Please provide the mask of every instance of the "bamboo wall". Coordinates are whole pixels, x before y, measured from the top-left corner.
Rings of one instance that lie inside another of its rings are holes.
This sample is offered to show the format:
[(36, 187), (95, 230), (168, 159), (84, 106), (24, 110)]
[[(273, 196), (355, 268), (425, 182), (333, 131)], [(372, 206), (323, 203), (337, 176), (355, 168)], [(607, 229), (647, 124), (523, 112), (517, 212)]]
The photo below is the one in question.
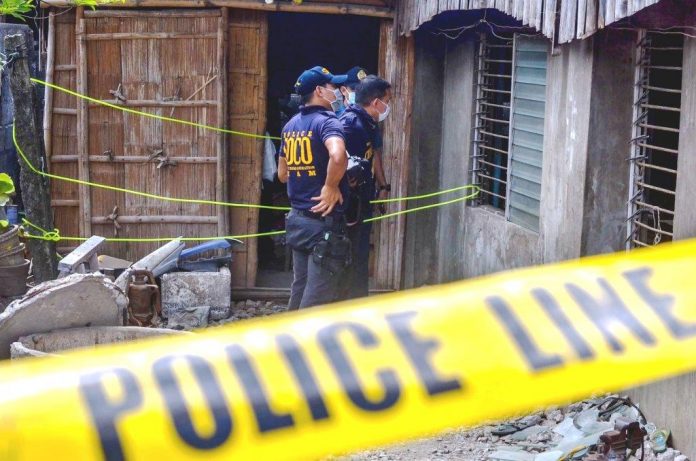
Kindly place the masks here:
[[(263, 135), (266, 124), (267, 46), (268, 32), (266, 11), (221, 8), (161, 10), (130, 9), (83, 11), (82, 9), (53, 17), (56, 51), (49, 59), (55, 83), (106, 100), (114, 100), (119, 84), (129, 106), (144, 111)], [(85, 103), (59, 92), (53, 92), (47, 119), (51, 135), (48, 156), (52, 173), (168, 196), (258, 204), (260, 199), (263, 140), (217, 133), (136, 116)], [(255, 233), (258, 229), (258, 210), (165, 202), (53, 181), (52, 194), (56, 225), (63, 235), (103, 235), (109, 237), (155, 237), (235, 235)], [(384, 126), (385, 168), (395, 196), (406, 195), (413, 58), (413, 39), (398, 36), (392, 20), (383, 19), (380, 40), (380, 73), (394, 84), (393, 114)], [(400, 287), (404, 216), (381, 222), (376, 233), (375, 274), (378, 288), (391, 289)], [(256, 239), (250, 239), (234, 251), (233, 285), (251, 287), (256, 284), (257, 260)], [(157, 247), (158, 243), (112, 243), (104, 251), (116, 256), (135, 261)], [(147, 159), (161, 148), (177, 165), (159, 167)], [(368, 0), (363, 5), (390, 6), (388, 1)], [(403, 204), (390, 204), (389, 212), (405, 208)]]

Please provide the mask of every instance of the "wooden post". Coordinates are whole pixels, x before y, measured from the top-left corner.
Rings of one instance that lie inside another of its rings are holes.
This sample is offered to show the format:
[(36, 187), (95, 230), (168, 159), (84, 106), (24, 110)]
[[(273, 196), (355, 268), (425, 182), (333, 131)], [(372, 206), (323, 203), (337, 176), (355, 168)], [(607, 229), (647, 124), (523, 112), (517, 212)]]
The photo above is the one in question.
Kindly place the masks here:
[[(218, 102), (216, 116), (218, 126), (227, 127), (228, 123), (227, 110), (227, 35), (229, 34), (228, 23), (229, 9), (224, 7), (220, 9), (221, 14), (218, 20), (217, 45), (217, 58), (218, 76), (216, 84), (216, 90)], [(219, 133), (217, 143), (216, 201), (226, 201), (228, 196), (227, 189), (227, 177), (228, 173), (227, 162), (227, 135)], [(217, 231), (219, 236), (227, 235), (229, 228), (229, 211), (228, 207), (218, 206), (217, 214), (218, 218), (218, 222)]]
[[(44, 139), (46, 156), (49, 163), (52, 153), (52, 140), (51, 131), (52, 127), (53, 97), (53, 89), (46, 85), (44, 100), (45, 100), (44, 109)], [(53, 11), (49, 11), (49, 22), (47, 46), (46, 69), (46, 81), (49, 83), (54, 83), (55, 40), (55, 15)]]
[[(77, 103), (77, 138), (78, 172), (79, 179), (83, 181), (89, 181), (89, 137), (88, 102), (80, 98)], [(82, 94), (88, 94), (87, 44), (85, 37), (85, 30), (84, 7), (78, 7), (76, 11), (77, 68), (77, 91)], [(88, 186), (81, 185), (77, 188), (80, 202), (80, 232), (82, 237), (88, 237), (92, 235), (91, 228), (91, 193)]]
[[(31, 83), (28, 60), (28, 48), (24, 34), (8, 35), (4, 40), (5, 49), (9, 56), (16, 56), (14, 63), (9, 67), (10, 86), (14, 103), (14, 112), (17, 142), (31, 163), (37, 168), (45, 168), (46, 163), (42, 129), (39, 119), (39, 103), (34, 85)], [(48, 179), (31, 171), (24, 162), (20, 161), (21, 170), (20, 182), (26, 214), (29, 220), (40, 227), (50, 230), (54, 229), (50, 198), (50, 187)], [(36, 282), (40, 282), (55, 279), (57, 275), (56, 247), (55, 242), (29, 239), (28, 245), (33, 259), (33, 271)]]

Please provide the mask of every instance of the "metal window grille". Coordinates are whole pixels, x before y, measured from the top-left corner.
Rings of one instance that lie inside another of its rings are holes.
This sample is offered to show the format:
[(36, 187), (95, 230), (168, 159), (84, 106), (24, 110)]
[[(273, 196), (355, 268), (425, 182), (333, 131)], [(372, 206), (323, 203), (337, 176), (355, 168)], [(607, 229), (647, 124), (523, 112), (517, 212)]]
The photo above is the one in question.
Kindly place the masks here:
[(478, 56), (477, 73), (477, 96), (473, 158), (473, 181), (482, 189), (477, 204), (487, 205), (503, 210), (510, 221), (536, 231), (539, 227), (539, 207), (540, 199), (548, 44), (544, 39), (519, 36), (496, 37), (481, 33)]
[(682, 81), (683, 36), (679, 34), (661, 34), (642, 31), (639, 35), (636, 58), (633, 136), (631, 142), (630, 192), (628, 208), (628, 225), (627, 248), (650, 246), (672, 240), (677, 171)]
[(481, 188), (478, 203), (505, 210), (507, 199), (510, 111), (513, 65), (513, 37), (502, 39), (481, 33), (479, 47), (477, 69), (477, 90), (473, 171), (473, 182)]

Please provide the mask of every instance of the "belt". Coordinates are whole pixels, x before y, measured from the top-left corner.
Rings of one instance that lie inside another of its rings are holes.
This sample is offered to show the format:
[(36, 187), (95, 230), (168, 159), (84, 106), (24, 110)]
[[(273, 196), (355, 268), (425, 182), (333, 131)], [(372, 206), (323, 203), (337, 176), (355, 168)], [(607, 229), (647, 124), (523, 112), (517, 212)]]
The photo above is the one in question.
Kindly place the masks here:
[(334, 212), (329, 215), (324, 217), (321, 214), (312, 212), (308, 210), (302, 210), (293, 208), (292, 211), (297, 214), (301, 216), (325, 222), (330, 226), (338, 225), (342, 225), (344, 222), (344, 217), (343, 213), (338, 213)]

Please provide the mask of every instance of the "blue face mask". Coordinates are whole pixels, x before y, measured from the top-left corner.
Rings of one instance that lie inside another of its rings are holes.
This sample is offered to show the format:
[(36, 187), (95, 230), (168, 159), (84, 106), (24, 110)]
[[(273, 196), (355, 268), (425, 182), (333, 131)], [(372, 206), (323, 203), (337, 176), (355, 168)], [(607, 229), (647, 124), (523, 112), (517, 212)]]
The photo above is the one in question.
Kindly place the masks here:
[(349, 104), (353, 105), (356, 104), (356, 93), (352, 91), (349, 91), (348, 98), (348, 100)]

